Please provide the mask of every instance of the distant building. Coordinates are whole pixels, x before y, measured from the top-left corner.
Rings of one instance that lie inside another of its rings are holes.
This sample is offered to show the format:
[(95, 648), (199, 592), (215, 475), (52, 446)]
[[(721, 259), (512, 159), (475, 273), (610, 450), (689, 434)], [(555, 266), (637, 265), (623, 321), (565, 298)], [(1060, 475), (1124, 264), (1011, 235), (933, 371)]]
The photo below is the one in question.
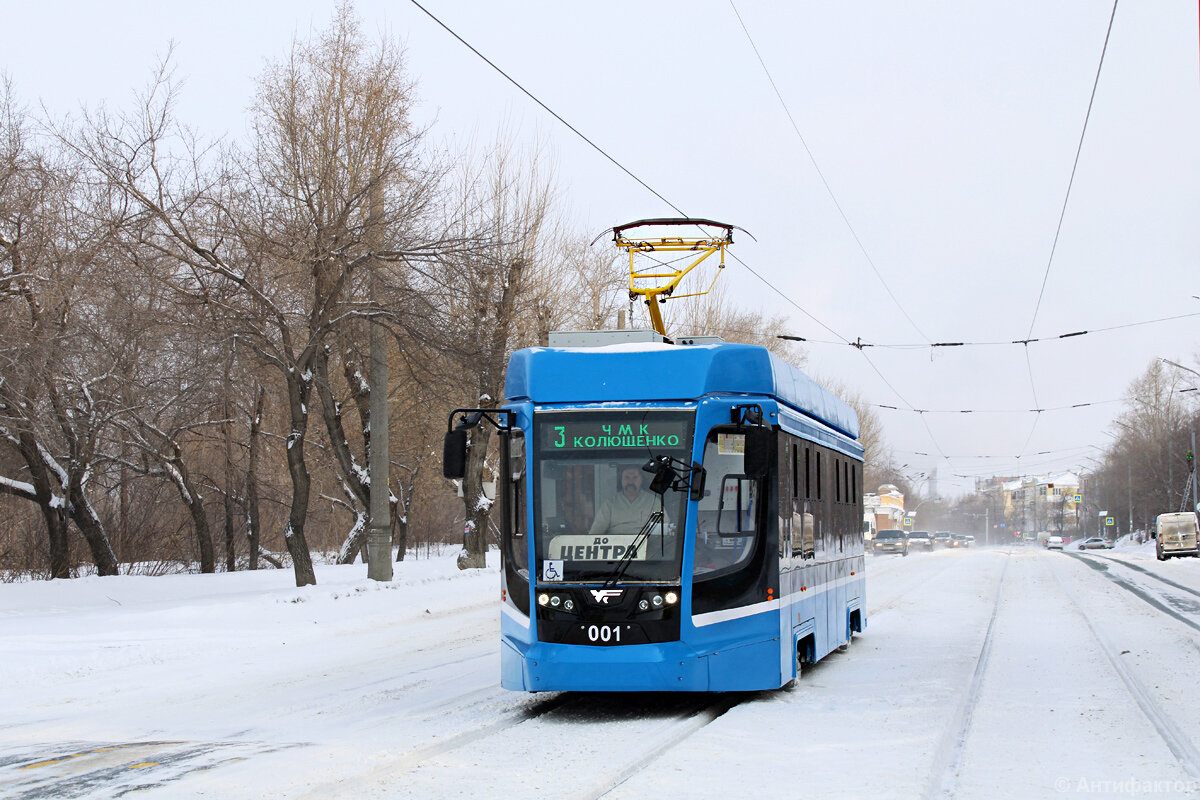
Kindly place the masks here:
[(865, 494), (863, 498), (864, 510), (864, 532), (868, 538), (872, 538), (877, 530), (901, 528), (904, 514), (904, 496), (897, 487), (891, 484), (882, 484), (875, 493)]
[(1008, 516), (1020, 530), (1040, 536), (1050, 534), (1071, 536), (1082, 532), (1080, 504), (1074, 498), (1080, 494), (1080, 477), (1074, 473), (1066, 472), (1055, 475), (1020, 478), (1011, 491), (1011, 503)]

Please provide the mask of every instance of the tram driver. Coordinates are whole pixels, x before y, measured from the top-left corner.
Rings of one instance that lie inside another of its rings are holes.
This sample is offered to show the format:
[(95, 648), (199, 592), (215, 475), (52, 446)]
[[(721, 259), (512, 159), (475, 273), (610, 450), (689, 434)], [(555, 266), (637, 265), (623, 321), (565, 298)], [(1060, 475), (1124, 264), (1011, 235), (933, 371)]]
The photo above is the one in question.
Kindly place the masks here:
[[(644, 488), (644, 473), (640, 465), (626, 464), (619, 467), (619, 489), (616, 495), (607, 499), (601, 505), (589, 530), (591, 536), (618, 535), (635, 535), (640, 532), (650, 514), (660, 508), (660, 497)], [(664, 529), (669, 527), (664, 523)]]

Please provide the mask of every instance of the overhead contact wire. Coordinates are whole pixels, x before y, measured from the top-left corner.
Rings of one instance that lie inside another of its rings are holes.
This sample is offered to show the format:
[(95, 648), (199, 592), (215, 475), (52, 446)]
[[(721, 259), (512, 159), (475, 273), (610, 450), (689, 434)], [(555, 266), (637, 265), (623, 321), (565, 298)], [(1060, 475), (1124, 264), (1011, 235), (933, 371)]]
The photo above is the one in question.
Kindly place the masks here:
[(872, 270), (889, 296), (903, 315), (917, 332), (928, 341), (928, 337), (902, 305), (877, 267), (837, 198), (810, 149), (758, 48), (733, 0), (730, 0), (730, 5), (752, 49), (806, 154), (832, 202)]
[(687, 216), (683, 211), (627, 168), (553, 110), (464, 39), (416, 0), (409, 0), (418, 8), (507, 80), (605, 158), (648, 191), (682, 216)]
[(1114, 21), (1119, 0), (1114, 0), (1113, 6), (1089, 101), (1070, 176), (1052, 246), (1027, 337), (1031, 336), (1043, 299), (1055, 252), (1062, 228), (1068, 203), (1077, 169), (1087, 128), (1097, 91), (1102, 68)]

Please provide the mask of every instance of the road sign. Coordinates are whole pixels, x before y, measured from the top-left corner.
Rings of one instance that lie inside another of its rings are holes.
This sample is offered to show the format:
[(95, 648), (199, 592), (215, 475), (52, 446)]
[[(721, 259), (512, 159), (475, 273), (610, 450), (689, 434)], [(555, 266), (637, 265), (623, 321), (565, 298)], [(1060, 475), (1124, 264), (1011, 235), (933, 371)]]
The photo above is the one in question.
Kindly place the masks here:
[(1073, 497), (1073, 502), (1078, 503), (1082, 502), (1082, 495), (1080, 494), (1075, 494)]
[(912, 525), (912, 518), (910, 517), (905, 517), (903, 520), (903, 525), (906, 527), (911, 527)]
[(1114, 518), (1110, 516), (1105, 519), (1105, 525), (1108, 526), (1113, 526), (1115, 523)]

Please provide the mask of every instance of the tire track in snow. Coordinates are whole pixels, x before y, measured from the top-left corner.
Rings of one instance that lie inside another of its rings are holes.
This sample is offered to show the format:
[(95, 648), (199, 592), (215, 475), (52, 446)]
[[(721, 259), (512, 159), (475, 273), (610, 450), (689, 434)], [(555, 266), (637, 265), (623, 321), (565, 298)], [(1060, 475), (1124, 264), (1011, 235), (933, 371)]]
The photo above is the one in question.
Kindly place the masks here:
[[(1119, 652), (1096, 626), (1083, 608), (1076, 595), (1067, 586), (1059, 574), (1058, 569), (1052, 566), (1051, 570), (1063, 591), (1101, 648), (1110, 664), (1124, 683), (1138, 706), (1185, 771), (1194, 778), (1200, 779), (1200, 752), (1191, 740), (1160, 705), (1132, 668), (1119, 658)], [(1094, 568), (1093, 563), (1081, 558), (1086, 563)], [(1115, 577), (1107, 576), (1118, 582)]]
[(1103, 559), (1141, 573), (1170, 586), (1200, 598), (1200, 591), (1169, 579), (1153, 571), (1131, 562), (1090, 552), (1067, 553), (1077, 557), (1088, 556)]
[[(1098, 563), (1081, 554), (1069, 553), (1066, 554), (1084, 563), (1103, 576), (1157, 610), (1181, 622), (1195, 631), (1200, 632), (1200, 624), (1195, 617), (1189, 616), (1180, 609), (1196, 609), (1197, 616), (1200, 616), (1200, 607), (1195, 602), (1172, 596), (1170, 592), (1159, 591), (1167, 600), (1167, 604), (1153, 595), (1149, 587), (1139, 585), (1113, 573), (1107, 565)], [(1200, 593), (1141, 568), (1116, 559), (1105, 558), (1105, 560), (1140, 572), (1157, 579), (1168, 585), (1200, 597)]]

